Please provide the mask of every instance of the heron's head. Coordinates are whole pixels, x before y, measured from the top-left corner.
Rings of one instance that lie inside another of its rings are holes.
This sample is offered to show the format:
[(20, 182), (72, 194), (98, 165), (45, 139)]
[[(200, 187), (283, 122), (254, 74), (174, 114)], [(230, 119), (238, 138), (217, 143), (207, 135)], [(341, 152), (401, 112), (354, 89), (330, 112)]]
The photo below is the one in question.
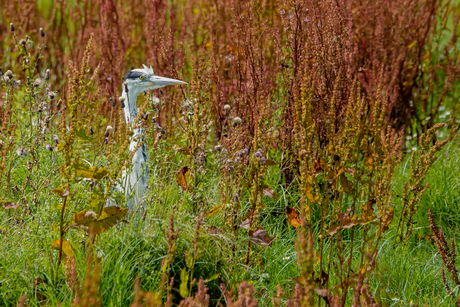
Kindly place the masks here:
[(139, 94), (148, 90), (157, 89), (166, 86), (171, 85), (175, 85), (186, 84), (188, 83), (178, 80), (164, 77), (156, 76), (152, 68), (145, 65), (143, 65), (143, 68), (130, 70), (126, 75), (124, 79), (129, 91), (133, 91)]

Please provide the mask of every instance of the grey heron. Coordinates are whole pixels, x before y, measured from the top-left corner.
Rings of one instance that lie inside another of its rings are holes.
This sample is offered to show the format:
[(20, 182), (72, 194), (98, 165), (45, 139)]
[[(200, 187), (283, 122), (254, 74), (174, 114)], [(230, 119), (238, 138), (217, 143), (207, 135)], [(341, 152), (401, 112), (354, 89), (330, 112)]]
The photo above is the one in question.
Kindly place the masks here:
[[(144, 195), (148, 179), (148, 168), (147, 164), (149, 157), (147, 150), (147, 146), (142, 136), (146, 130), (138, 127), (134, 128), (134, 121), (138, 113), (137, 106), (137, 99), (140, 94), (149, 90), (156, 89), (170, 85), (188, 84), (182, 81), (164, 77), (156, 76), (152, 68), (143, 64), (143, 68), (130, 70), (126, 75), (122, 87), (122, 100), (124, 104), (124, 114), (126, 123), (133, 132), (133, 134), (130, 138), (129, 150), (134, 153), (132, 160), (132, 168), (129, 172), (124, 170), (122, 176), (121, 190), (124, 194), (129, 212), (132, 212), (145, 209)], [(138, 145), (142, 142), (141, 146)]]

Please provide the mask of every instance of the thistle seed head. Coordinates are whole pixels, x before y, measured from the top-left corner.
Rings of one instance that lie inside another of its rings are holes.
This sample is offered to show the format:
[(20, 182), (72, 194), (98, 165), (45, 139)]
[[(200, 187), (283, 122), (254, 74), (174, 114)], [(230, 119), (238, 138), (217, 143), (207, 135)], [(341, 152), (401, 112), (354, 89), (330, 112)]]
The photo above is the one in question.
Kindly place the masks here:
[(22, 146), (18, 148), (17, 151), (16, 150), (18, 156), (22, 156), (26, 157), (27, 155), (27, 149), (24, 147)]
[(230, 112), (231, 106), (227, 104), (225, 105), (224, 106), (225, 115), (228, 116), (229, 112)]
[(56, 97), (56, 93), (51, 91), (48, 93), (48, 97), (51, 101), (55, 99)]
[(233, 120), (233, 124), (236, 125), (237, 125), (242, 123), (242, 119), (239, 117), (235, 117)]

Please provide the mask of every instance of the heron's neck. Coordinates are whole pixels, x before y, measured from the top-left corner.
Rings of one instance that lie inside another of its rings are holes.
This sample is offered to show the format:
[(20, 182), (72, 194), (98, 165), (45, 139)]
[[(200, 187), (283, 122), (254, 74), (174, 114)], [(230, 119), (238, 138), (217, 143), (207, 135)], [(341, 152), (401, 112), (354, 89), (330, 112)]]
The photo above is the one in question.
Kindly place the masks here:
[(122, 87), (122, 96), (125, 100), (124, 101), (124, 109), (125, 120), (128, 125), (132, 125), (134, 120), (137, 115), (137, 98), (140, 93), (140, 92), (133, 88), (127, 87), (127, 86), (123, 84)]

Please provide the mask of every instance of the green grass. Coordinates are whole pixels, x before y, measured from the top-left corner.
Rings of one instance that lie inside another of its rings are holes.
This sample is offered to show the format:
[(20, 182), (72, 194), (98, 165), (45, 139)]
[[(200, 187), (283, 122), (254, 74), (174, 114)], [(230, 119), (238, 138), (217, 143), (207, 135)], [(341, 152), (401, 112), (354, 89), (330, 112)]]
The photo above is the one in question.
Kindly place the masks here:
[[(426, 178), (431, 187), (421, 201), (415, 218), (416, 228), (412, 237), (401, 243), (396, 234), (397, 214), (381, 244), (376, 269), (370, 280), (376, 296), (388, 306), (409, 306), (411, 302), (418, 305), (439, 306), (453, 305), (441, 281), (440, 271), (442, 263), (433, 244), (427, 237), (430, 233), (427, 215), (428, 207), (433, 211), (436, 221), (449, 238), (454, 237), (458, 243), (459, 233), (458, 186), (460, 182), (458, 156), (460, 149), (456, 138), (450, 145), (443, 150)], [(154, 172), (155, 189), (151, 190), (153, 201), (148, 206), (148, 213), (145, 222), (123, 223), (100, 235), (93, 247), (102, 264), (101, 291), (104, 306), (127, 306), (133, 300), (133, 286), (136, 276), (140, 277), (142, 288), (146, 291), (158, 291), (160, 283), (160, 272), (161, 262), (167, 254), (167, 241), (164, 235), (170, 213), (175, 210), (175, 225), (180, 231), (172, 272), (176, 279), (175, 292), (180, 284), (180, 271), (185, 265), (184, 253), (193, 248), (193, 235), (198, 216), (187, 203), (187, 193), (181, 192), (175, 181), (173, 169), (178, 165), (161, 170), (161, 162)], [(275, 239), (271, 247), (254, 246), (249, 267), (244, 264), (248, 236), (240, 229), (237, 243), (226, 233), (211, 235), (203, 229), (213, 225), (223, 230), (223, 214), (207, 218), (200, 235), (199, 246), (199, 257), (194, 276), (208, 278), (219, 272), (219, 278), (207, 284), (214, 300), (221, 298), (220, 282), (232, 288), (245, 279), (254, 286), (261, 306), (270, 305), (278, 284), (287, 292), (292, 291), (299, 272), (296, 261), (295, 241), (297, 236), (296, 230), (287, 224), (284, 212), (284, 206), (296, 200), (295, 191), (285, 191), (278, 189), (278, 199), (262, 198), (266, 206), (263, 211), (261, 224)], [(40, 293), (47, 297), (47, 305), (57, 306), (60, 301), (63, 306), (71, 306), (72, 296), (65, 282), (63, 272), (55, 280), (57, 252), (51, 248), (51, 242), (57, 238), (56, 224), (58, 211), (52, 207), (53, 202), (60, 201), (51, 194), (34, 213), (29, 215), (13, 213), (5, 210), (1, 211), (0, 278), (1, 285), (0, 305), (9, 306), (14, 305), (23, 293), (27, 293), (32, 306), (38, 306), (33, 284), (35, 279), (40, 278), (46, 282), (40, 284)], [(80, 277), (85, 275), (85, 243), (87, 239), (83, 231), (73, 229), (68, 237), (75, 251)], [(403, 181), (408, 177), (407, 161), (402, 164), (394, 181), (394, 194), (400, 193)], [(219, 203), (216, 173), (206, 191), (209, 202)], [(275, 169), (270, 180), (274, 182), (278, 175)], [(325, 254), (329, 250), (326, 241)], [(399, 204), (395, 211), (402, 210)], [(362, 238), (356, 237), (356, 244)]]

